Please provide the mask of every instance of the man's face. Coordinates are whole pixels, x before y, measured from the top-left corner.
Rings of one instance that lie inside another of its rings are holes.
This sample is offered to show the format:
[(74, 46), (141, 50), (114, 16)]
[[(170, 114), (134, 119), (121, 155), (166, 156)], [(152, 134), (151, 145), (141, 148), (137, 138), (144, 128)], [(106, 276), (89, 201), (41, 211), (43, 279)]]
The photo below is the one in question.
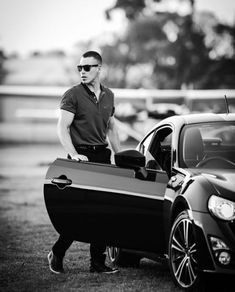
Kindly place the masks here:
[[(82, 82), (86, 84), (92, 83), (98, 76), (99, 74), (100, 66), (95, 58), (91, 57), (87, 57), (87, 58), (82, 57), (79, 64), (78, 69), (79, 69), (79, 66), (85, 66), (80, 68), (81, 71), (79, 71)], [(94, 66), (89, 66), (89, 65), (96, 65)], [(88, 66), (86, 67), (87, 64)]]

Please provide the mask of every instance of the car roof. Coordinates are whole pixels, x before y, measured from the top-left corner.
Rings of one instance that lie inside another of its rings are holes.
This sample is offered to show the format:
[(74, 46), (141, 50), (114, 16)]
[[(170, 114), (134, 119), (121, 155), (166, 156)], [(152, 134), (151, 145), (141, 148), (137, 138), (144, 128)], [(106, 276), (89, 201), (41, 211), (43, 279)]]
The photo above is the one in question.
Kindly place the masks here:
[(160, 123), (166, 124), (170, 123), (171, 124), (192, 124), (197, 123), (216, 122), (235, 121), (235, 113), (225, 114), (204, 113), (203, 113), (201, 114), (191, 114), (175, 116), (170, 117), (163, 120)]
[(150, 133), (157, 128), (167, 125), (174, 125), (180, 128), (186, 125), (201, 123), (216, 122), (225, 122), (234, 121), (235, 123), (235, 113), (223, 114), (207, 113), (203, 113), (201, 114), (195, 114), (179, 115), (175, 115), (164, 119), (159, 122), (155, 125), (147, 132), (146, 136)]

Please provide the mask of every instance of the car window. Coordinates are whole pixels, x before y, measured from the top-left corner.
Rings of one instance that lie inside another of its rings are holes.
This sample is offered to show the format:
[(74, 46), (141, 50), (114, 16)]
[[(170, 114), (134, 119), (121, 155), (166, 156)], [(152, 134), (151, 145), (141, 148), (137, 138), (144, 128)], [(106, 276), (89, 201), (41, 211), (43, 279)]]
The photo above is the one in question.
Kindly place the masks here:
[(160, 169), (167, 172), (168, 174), (170, 173), (171, 165), (171, 148), (172, 132), (171, 128), (167, 127), (162, 128), (156, 131), (150, 144), (149, 143), (149, 148), (146, 154), (146, 167), (150, 168), (151, 169)]
[(180, 167), (196, 168), (195, 167), (213, 168), (213, 166), (216, 168), (232, 168), (232, 163), (235, 163), (235, 124), (217, 122), (215, 123), (197, 124), (185, 127), (182, 133), (180, 141)]
[(147, 152), (147, 151), (149, 148), (149, 146), (152, 140), (152, 138), (155, 132), (153, 130), (144, 140), (140, 145), (139, 151), (146, 156)]

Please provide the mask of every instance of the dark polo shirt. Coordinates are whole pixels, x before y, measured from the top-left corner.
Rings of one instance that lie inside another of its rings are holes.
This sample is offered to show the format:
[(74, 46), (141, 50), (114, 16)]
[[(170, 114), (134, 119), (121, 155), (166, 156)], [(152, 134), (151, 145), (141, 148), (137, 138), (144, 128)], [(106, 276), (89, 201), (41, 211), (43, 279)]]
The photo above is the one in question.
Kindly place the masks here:
[(95, 99), (94, 94), (86, 85), (81, 83), (73, 87), (64, 93), (61, 101), (60, 108), (64, 110), (68, 111), (74, 114), (74, 119), (70, 127), (70, 133), (73, 145), (76, 147), (80, 145), (107, 145), (106, 137), (109, 120), (114, 112), (114, 95), (112, 91), (106, 87), (101, 84), (101, 91), (98, 103)]

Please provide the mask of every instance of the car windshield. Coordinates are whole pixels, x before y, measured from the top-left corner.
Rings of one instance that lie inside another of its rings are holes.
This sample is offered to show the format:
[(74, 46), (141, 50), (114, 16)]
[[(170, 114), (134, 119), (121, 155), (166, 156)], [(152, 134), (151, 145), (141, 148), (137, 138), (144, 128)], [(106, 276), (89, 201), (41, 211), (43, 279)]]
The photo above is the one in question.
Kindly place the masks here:
[(194, 167), (203, 168), (235, 168), (235, 123), (227, 123), (229, 122), (220, 123), (196, 124), (185, 127), (182, 133), (180, 141), (180, 166), (186, 168), (196, 168)]

